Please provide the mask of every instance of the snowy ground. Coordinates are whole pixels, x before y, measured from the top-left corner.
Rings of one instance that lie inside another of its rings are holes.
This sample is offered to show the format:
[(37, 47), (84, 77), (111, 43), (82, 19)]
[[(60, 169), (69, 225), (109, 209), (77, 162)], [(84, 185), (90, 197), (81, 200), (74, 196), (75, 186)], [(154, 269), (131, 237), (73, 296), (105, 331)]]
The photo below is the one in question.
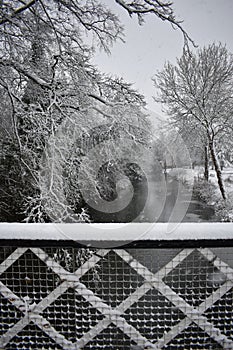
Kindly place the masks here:
[[(196, 178), (203, 178), (204, 171), (204, 167), (195, 167), (195, 169), (183, 168), (169, 169), (168, 171), (171, 176), (175, 176), (181, 180), (191, 184), (193, 179)], [(226, 167), (222, 170), (222, 174), (226, 189), (228, 193), (233, 193), (233, 166)], [(217, 186), (218, 186), (217, 178), (216, 175), (215, 170), (214, 170), (210, 168), (209, 173), (209, 181)]]
[[(205, 203), (211, 207), (215, 209), (215, 219), (213, 216), (213, 220), (224, 222), (233, 222), (233, 166), (229, 163), (222, 171), (222, 175), (224, 182), (227, 196), (227, 200), (225, 203), (223, 200), (219, 189), (217, 177), (214, 169), (209, 168), (209, 180), (210, 186), (206, 186), (200, 182), (196, 188), (197, 192), (201, 190), (201, 202)], [(175, 177), (184, 183), (189, 184), (190, 189), (193, 184), (193, 180), (203, 179), (204, 175), (204, 168), (196, 166), (195, 169), (186, 168), (172, 169), (167, 170), (170, 175)], [(191, 220), (195, 221), (194, 218), (191, 217)]]
[[(222, 172), (223, 179), (228, 193), (233, 192), (233, 167), (227, 167), (223, 169)], [(211, 182), (217, 185), (217, 178), (214, 170), (211, 169), (210, 172), (210, 182)]]

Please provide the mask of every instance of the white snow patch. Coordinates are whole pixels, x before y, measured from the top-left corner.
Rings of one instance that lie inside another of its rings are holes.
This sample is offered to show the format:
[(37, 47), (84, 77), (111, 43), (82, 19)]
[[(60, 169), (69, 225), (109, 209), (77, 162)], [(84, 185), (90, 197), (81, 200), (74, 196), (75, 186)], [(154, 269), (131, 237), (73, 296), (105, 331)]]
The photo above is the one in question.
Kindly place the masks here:
[(73, 224), (42, 224), (4, 223), (0, 223), (0, 239), (5, 240), (49, 240), (53, 241), (66, 240), (73, 240), (81, 242), (94, 241), (109, 241), (118, 242), (116, 241), (127, 242), (137, 240), (168, 241), (177, 240), (200, 240), (233, 239), (233, 223), (209, 223), (205, 222), (203, 223), (143, 223), (130, 223), (122, 225), (114, 224), (97, 224), (93, 225), (81, 223)]

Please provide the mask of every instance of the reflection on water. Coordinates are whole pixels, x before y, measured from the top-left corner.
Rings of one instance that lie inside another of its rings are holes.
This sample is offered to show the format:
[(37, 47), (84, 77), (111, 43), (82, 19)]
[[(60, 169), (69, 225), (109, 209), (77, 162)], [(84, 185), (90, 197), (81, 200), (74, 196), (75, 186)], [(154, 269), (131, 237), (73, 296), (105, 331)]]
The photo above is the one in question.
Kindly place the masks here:
[[(147, 181), (146, 179), (138, 181), (134, 181), (133, 185), (134, 189), (133, 197), (129, 204), (124, 209), (114, 213), (104, 213), (90, 207), (88, 209), (93, 222), (117, 223), (122, 222), (167, 222), (170, 220), (174, 222), (179, 222), (181, 217), (182, 222), (197, 222), (214, 221), (214, 211), (212, 207), (209, 207), (197, 199), (192, 197), (190, 201), (190, 191), (180, 190), (180, 184), (177, 179), (167, 176), (166, 180), (161, 181), (161, 179), (152, 178)], [(185, 206), (187, 206), (187, 211), (186, 209), (183, 216), (182, 213)], [(174, 213), (175, 206), (176, 208)]]

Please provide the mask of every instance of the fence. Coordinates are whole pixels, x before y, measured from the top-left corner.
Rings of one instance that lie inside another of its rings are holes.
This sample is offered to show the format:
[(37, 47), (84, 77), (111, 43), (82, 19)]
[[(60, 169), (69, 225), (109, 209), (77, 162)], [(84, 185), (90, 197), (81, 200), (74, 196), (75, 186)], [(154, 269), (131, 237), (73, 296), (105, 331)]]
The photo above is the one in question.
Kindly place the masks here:
[[(77, 225), (78, 231), (71, 233), (69, 239), (58, 231), (54, 225), (14, 224), (0, 224), (1, 245), (0, 255), (0, 349), (107, 349), (111, 350), (162, 349), (233, 349), (233, 226), (229, 224), (181, 224), (171, 234), (167, 234), (167, 224), (160, 224), (130, 242), (129, 237), (116, 234), (111, 240), (92, 234), (87, 237), (85, 224)], [(131, 232), (141, 225), (131, 225)], [(88, 249), (82, 246), (89, 241)]]

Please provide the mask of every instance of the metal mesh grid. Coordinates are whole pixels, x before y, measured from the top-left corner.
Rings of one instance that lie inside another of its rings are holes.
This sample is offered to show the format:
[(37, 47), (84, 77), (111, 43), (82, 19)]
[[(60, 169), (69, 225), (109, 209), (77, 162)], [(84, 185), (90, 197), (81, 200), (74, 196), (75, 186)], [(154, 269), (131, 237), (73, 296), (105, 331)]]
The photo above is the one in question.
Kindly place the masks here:
[(65, 247), (27, 248), (1, 247), (0, 252), (0, 348), (9, 349), (107, 349), (112, 350), (167, 349), (233, 349), (233, 248), (195, 249), (109, 249), (97, 250)]

